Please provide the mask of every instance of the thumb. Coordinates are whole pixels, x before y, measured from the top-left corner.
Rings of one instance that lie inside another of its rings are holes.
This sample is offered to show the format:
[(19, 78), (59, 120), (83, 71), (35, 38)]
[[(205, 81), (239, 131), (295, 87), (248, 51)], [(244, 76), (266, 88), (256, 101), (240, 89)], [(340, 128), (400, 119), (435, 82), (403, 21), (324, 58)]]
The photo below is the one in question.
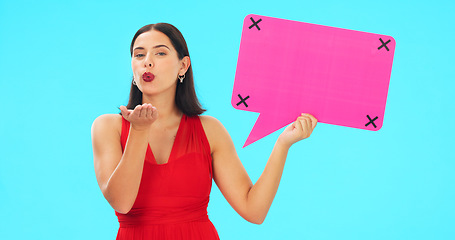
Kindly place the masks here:
[(122, 114), (122, 116), (128, 117), (130, 114), (130, 113), (126, 107), (124, 106), (120, 106), (119, 108)]

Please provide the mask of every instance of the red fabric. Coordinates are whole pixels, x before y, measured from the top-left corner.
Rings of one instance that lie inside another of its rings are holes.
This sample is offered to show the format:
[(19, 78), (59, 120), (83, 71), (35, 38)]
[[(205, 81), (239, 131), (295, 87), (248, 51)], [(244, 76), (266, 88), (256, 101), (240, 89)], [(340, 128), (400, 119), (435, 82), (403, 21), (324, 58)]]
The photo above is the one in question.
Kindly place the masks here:
[[(120, 226), (116, 240), (167, 239), (203, 239), (208, 240), (219, 239), (217, 232), (207, 215), (207, 207), (212, 184), (212, 160), (210, 152), (210, 147), (201, 123), (199, 117), (189, 117), (183, 114), (167, 164), (157, 164), (155, 160), (150, 146), (148, 146), (144, 163), (142, 177), (137, 197), (130, 212), (123, 214), (116, 212)], [(121, 146), (124, 150), (128, 137), (130, 123), (122, 118)]]

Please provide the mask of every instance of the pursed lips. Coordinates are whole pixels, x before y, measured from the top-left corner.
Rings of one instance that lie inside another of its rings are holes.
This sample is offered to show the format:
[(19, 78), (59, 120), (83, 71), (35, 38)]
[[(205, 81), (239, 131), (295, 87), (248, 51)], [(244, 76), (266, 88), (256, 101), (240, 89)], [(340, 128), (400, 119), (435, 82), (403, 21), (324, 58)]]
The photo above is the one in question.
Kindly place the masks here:
[(147, 82), (151, 82), (155, 77), (152, 73), (148, 72), (145, 72), (142, 76), (143, 80)]

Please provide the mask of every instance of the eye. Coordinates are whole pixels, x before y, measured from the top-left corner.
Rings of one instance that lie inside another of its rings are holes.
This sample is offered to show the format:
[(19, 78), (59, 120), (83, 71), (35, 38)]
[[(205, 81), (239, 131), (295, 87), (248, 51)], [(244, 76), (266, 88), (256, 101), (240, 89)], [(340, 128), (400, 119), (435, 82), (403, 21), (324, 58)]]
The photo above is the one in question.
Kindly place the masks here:
[(140, 57), (144, 56), (144, 54), (136, 54), (135, 57)]
[(159, 52), (155, 55), (164, 56), (167, 54), (164, 52)]

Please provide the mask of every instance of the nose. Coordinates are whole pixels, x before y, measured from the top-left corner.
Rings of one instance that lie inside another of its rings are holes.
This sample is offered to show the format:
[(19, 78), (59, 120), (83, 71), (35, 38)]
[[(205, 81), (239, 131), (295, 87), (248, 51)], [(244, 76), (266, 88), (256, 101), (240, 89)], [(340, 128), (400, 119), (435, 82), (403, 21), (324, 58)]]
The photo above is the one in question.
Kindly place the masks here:
[(145, 60), (144, 65), (145, 68), (150, 67), (150, 68), (154, 65), (152, 59), (149, 57), (148, 56)]

